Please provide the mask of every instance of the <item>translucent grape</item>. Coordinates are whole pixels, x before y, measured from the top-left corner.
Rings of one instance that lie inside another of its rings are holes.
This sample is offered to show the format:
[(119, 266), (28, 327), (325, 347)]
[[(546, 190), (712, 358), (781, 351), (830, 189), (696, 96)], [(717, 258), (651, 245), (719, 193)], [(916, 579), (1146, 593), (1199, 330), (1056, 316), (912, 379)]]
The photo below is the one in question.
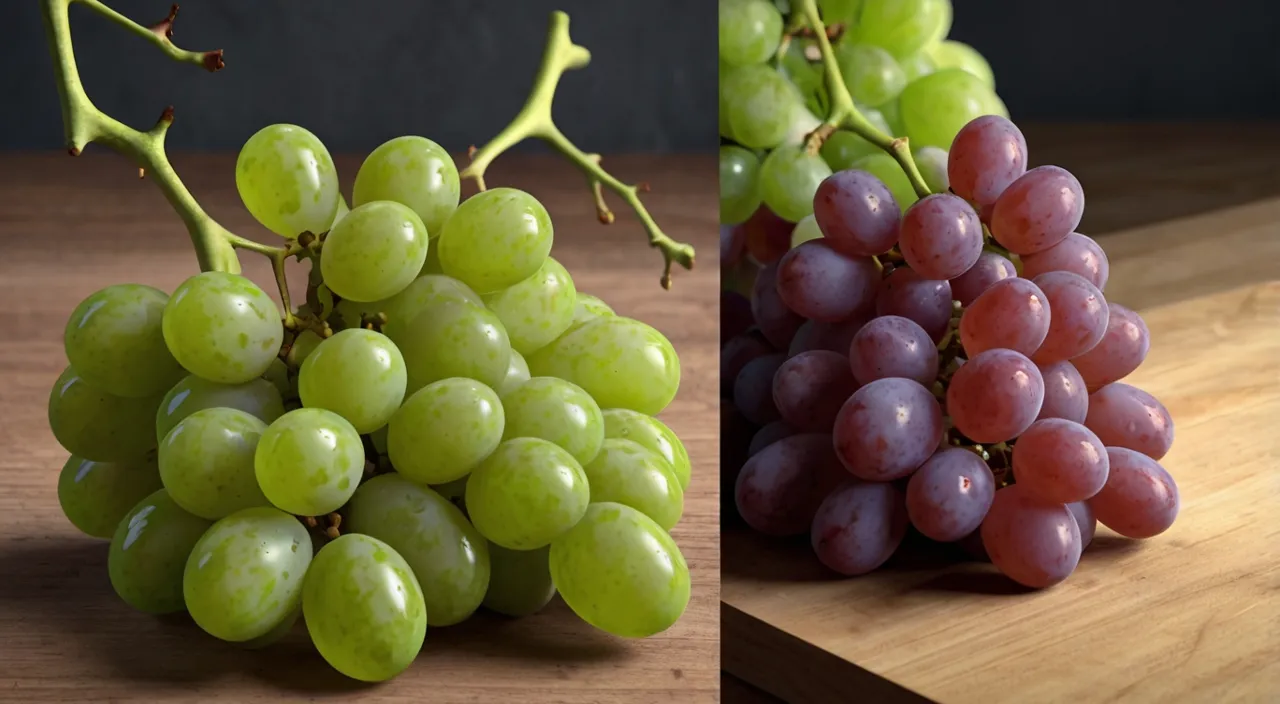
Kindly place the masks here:
[(859, 384), (868, 384), (875, 380), (894, 377), (910, 379), (928, 387), (937, 379), (939, 365), (938, 350), (926, 332), (916, 323), (906, 318), (891, 315), (877, 317), (868, 322), (853, 338), (848, 354), (852, 374)]
[(160, 395), (144, 398), (128, 398), (111, 395), (85, 382), (74, 368), (68, 366), (53, 384), (48, 405), (48, 421), (55, 439), (70, 453), (99, 462), (133, 461), (156, 446), (156, 439), (151, 433), (151, 422), (161, 401)]
[(1017, 276), (1016, 268), (1010, 260), (998, 254), (990, 252), (982, 252), (972, 268), (950, 281), (952, 296), (964, 306), (968, 306), (996, 282)]
[(456, 506), (464, 506), (466, 484), (469, 477), (463, 477), (463, 478), (443, 484), (433, 485), (430, 488), (441, 496), (447, 499)]
[(870, 256), (886, 252), (898, 242), (901, 212), (894, 196), (884, 184), (874, 176), (864, 171), (847, 170), (837, 172), (822, 182), (814, 198), (814, 216), (828, 244), (837, 250), (853, 256)]
[(1066, 505), (1075, 519), (1081, 535), (1082, 550), (1088, 547), (1095, 535), (1097, 523), (1093, 510), (1088, 501), (1082, 501)]
[(343, 217), (350, 212), (350, 208), (344, 196), (339, 193), (338, 200), (338, 205), (332, 220), (325, 231), (331, 230)]
[(1082, 548), (1080, 531), (1072, 512), (1061, 503), (1047, 503), (1034, 496), (1019, 483), (998, 491), (981, 528), (982, 541), (992, 563), (1004, 574), (1022, 585), (1033, 588), (1045, 588), (1065, 580), (1077, 566)]
[(1026, 141), (1021, 131), (1009, 119), (996, 115), (985, 115), (972, 120), (959, 131), (950, 147), (947, 171), (952, 190), (957, 196), (982, 206), (993, 205), (1010, 184), (1026, 173), (1028, 162)]
[(1106, 254), (1094, 240), (1086, 236), (1073, 232), (1060, 242), (1042, 251), (1021, 257), (1026, 277), (1033, 278), (1049, 271), (1067, 271), (1078, 274), (1088, 280), (1100, 290), (1104, 290), (1109, 276), (1109, 264)]
[(614, 502), (634, 508), (653, 520), (664, 530), (669, 532), (679, 522), (684, 506), (683, 490), (669, 463), (658, 454), (632, 441), (623, 439), (605, 439), (593, 459), (582, 466), (587, 478), (592, 503)]
[(550, 602), (556, 592), (551, 576), (549, 560), (550, 546), (528, 551), (514, 551), (494, 545), (490, 547), (492, 570), (488, 589), (482, 602), (485, 608), (510, 617), (524, 617), (538, 612)]
[(824, 322), (837, 322), (848, 319), (873, 305), (880, 281), (880, 272), (870, 258), (848, 256), (835, 251), (824, 239), (805, 243), (788, 252), (778, 263), (775, 277), (778, 294), (786, 306), (803, 317)]
[(240, 384), (261, 376), (276, 357), (283, 340), (283, 325), (274, 301), (258, 286), (243, 276), (210, 270), (189, 278), (178, 287), (168, 301), (163, 316), (162, 326), (164, 339), (171, 353), (186, 370), (207, 380), (227, 384)]
[(261, 436), (268, 426), (262, 420), (242, 411), (229, 408), (211, 408), (198, 411), (184, 418), (160, 443), (158, 464), (160, 477), (171, 498), (187, 511), (203, 518), (216, 520), (246, 508), (269, 505), (257, 482), (254, 469), (254, 454)]
[(901, 166), (890, 156), (882, 152), (876, 152), (859, 159), (852, 164), (851, 169), (866, 172), (883, 183), (886, 188), (892, 193), (895, 203), (902, 208), (906, 208), (917, 200), (918, 196)]
[(261, 129), (246, 142), (238, 155), (235, 172), (237, 190), (246, 207), (259, 222), (273, 232), (287, 238), (295, 238), (303, 232), (320, 233), (326, 231), (333, 221), (341, 198), (335, 166), (325, 146), (314, 134), (296, 125), (274, 124)]
[(788, 349), (788, 356), (794, 356), (806, 351), (819, 350), (833, 351), (842, 354), (848, 354), (853, 338), (867, 322), (866, 318), (860, 315), (849, 320), (837, 323), (824, 323), (813, 321), (806, 321), (795, 334)]
[(773, 4), (764, 0), (720, 0), (719, 5), (719, 61), (731, 66), (741, 66), (762, 63), (773, 56), (781, 40), (784, 19)]
[(440, 262), (444, 273), (465, 283), (478, 293), (490, 293), (516, 284), (535, 274), (546, 259), (552, 247), (553, 229), (551, 220), (544, 206), (529, 194), (512, 188), (493, 188), (481, 192), (463, 201), (445, 223), (438, 243)]
[(775, 353), (756, 358), (745, 365), (737, 376), (733, 388), (733, 403), (748, 420), (757, 425), (763, 425), (781, 417), (773, 396), (773, 380), (778, 370), (786, 360), (786, 354)]
[(950, 149), (956, 136), (963, 127), (974, 119), (983, 115), (999, 114), (1005, 110), (989, 85), (967, 71), (953, 68), (941, 68), (935, 72), (911, 82), (903, 91), (899, 99), (902, 121), (913, 148), (928, 146)]
[(928, 196), (912, 205), (905, 213), (901, 224), (900, 247), (906, 262), (923, 277), (931, 279), (952, 279), (968, 271), (977, 261), (984, 243), (982, 226), (976, 213), (965, 201), (953, 195), (940, 193)]
[(1008, 278), (994, 283), (965, 309), (960, 321), (959, 334), (967, 357), (972, 357), (984, 351), (999, 348), (1013, 350), (1028, 356), (1036, 352), (1045, 340), (1051, 325), (1051, 307), (1046, 296), (1035, 283), (1022, 278)]
[(65, 463), (59, 475), (57, 494), (62, 511), (69, 521), (82, 532), (93, 537), (110, 539), (123, 518), (143, 499), (162, 487), (155, 457), (149, 454), (143, 458), (115, 463), (97, 462), (72, 455)]
[(683, 491), (687, 489), (691, 480), (691, 463), (686, 448), (674, 432), (663, 422), (650, 416), (627, 409), (610, 409), (603, 412), (605, 439), (614, 438), (632, 441), (656, 453), (669, 463)]
[(109, 578), (116, 593), (130, 606), (146, 613), (163, 614), (181, 611), (185, 608), (183, 592), (183, 573), (188, 558), (197, 542), (213, 523), (189, 513), (176, 504), (163, 488), (139, 501), (121, 520), (115, 529), (111, 542), (108, 559)]
[(720, 147), (719, 160), (720, 205), (720, 223), (725, 224), (736, 224), (746, 221), (760, 205), (761, 201), (758, 185), (760, 163), (759, 159), (754, 153), (740, 147), (729, 145)]
[(597, 454), (604, 439), (604, 423), (601, 411), (593, 398), (577, 385), (555, 377), (533, 377), (501, 399), (506, 412), (506, 424), (502, 439), (530, 437), (543, 439), (554, 443), (566, 450), (581, 464), (588, 462)]
[(941, 148), (932, 146), (927, 146), (916, 150), (914, 157), (917, 166), (926, 185), (932, 193), (939, 194), (945, 193), (950, 189), (948, 171), (949, 155), (947, 151)]
[(428, 230), (416, 213), (407, 206), (391, 201), (372, 201), (356, 207), (330, 231), (324, 243), (320, 264), (325, 283), (337, 296), (359, 302), (373, 302), (388, 298), (402, 291), (417, 278), (425, 260), (429, 245)]
[(166, 391), (185, 374), (165, 344), (160, 324), (168, 296), (154, 287), (135, 284), (120, 284), (99, 290), (80, 303), (72, 313), (65, 326), (64, 341), (68, 360), (86, 381), (112, 395), (127, 397), (151, 397)]
[(530, 550), (545, 546), (579, 522), (586, 511), (590, 496), (587, 477), (579, 463), (565, 450), (550, 442), (534, 438), (517, 438), (505, 441), (471, 473), (466, 489), (466, 510), (476, 528), (491, 542), (510, 549)]
[(932, 0), (862, 0), (857, 22), (851, 29), (851, 40), (858, 43), (865, 43), (883, 47), (895, 56), (907, 56), (924, 47), (939, 31), (944, 23), (949, 25), (951, 14), (949, 5)]
[(961, 69), (976, 77), (984, 84), (994, 89), (995, 85), (994, 73), (985, 58), (971, 46), (955, 40), (945, 40), (931, 46), (927, 46), (924, 50), (934, 63), (937, 69)]
[(931, 56), (927, 52), (927, 48), (900, 59), (899, 63), (909, 83), (933, 72), (938, 68)]
[(1096, 435), (1083, 425), (1067, 420), (1054, 418), (1037, 421), (1019, 436), (1012, 455), (1012, 466), (1019, 485), (1031, 494), (1051, 503), (1071, 503), (1085, 500), (1097, 494), (1107, 480), (1109, 465), (1106, 448)]
[(909, 379), (889, 378), (876, 380), (860, 388), (846, 401), (835, 421), (833, 436), (836, 452), (844, 466), (855, 476), (866, 481), (889, 481), (907, 476), (923, 464), (939, 446), (943, 431), (942, 413), (937, 400), (923, 385)]
[(512, 391), (531, 378), (529, 368), (525, 358), (513, 349), (510, 355), (507, 373), (503, 380), (495, 390), (501, 398)]
[(392, 338), (403, 353), (408, 372), (410, 393), (434, 381), (454, 377), (473, 378), (492, 388), (499, 386), (506, 377), (510, 361), (511, 348), (508, 336), (498, 317), (487, 309), (467, 303), (450, 300), (442, 300), (424, 306), (402, 331)]
[(280, 392), (272, 383), (262, 379), (254, 379), (241, 384), (228, 385), (211, 382), (194, 375), (190, 375), (180, 381), (163, 397), (155, 416), (156, 439), (163, 439), (173, 427), (186, 417), (200, 410), (211, 408), (230, 408), (243, 411), (269, 424), (285, 413)]
[(820, 183), (832, 173), (830, 168), (819, 155), (808, 154), (802, 146), (781, 145), (770, 152), (760, 167), (759, 182), (760, 195), (765, 205), (780, 217), (793, 223), (814, 212), (814, 195)]
[(385, 425), (404, 399), (407, 380), (407, 372), (403, 356), (393, 342), (380, 333), (364, 329), (351, 328), (341, 331), (326, 339), (305, 359), (298, 376), (300, 397), (304, 406), (329, 410), (343, 417), (360, 433), (368, 433)]
[(1099, 343), (1088, 352), (1073, 359), (1073, 363), (1091, 392), (1125, 377), (1139, 367), (1146, 357), (1150, 346), (1150, 332), (1139, 314), (1117, 303), (1109, 303), (1110, 313), (1105, 334)]
[(1153, 396), (1138, 388), (1122, 383), (1111, 383), (1090, 394), (1088, 401), (1088, 414), (1084, 423), (1106, 447), (1121, 447), (1139, 452), (1155, 460), (1159, 460), (1170, 450), (1174, 437), (1174, 424), (1168, 410)]
[(749, 149), (771, 149), (782, 143), (788, 136), (803, 106), (799, 92), (779, 71), (765, 64), (736, 67), (721, 73), (720, 88), (722, 101), (721, 114), (727, 117), (728, 126), (735, 141)]
[[(823, 143), (820, 154), (835, 173), (850, 169), (855, 162), (863, 157), (880, 152), (880, 148), (852, 131), (836, 130)], [(885, 134), (892, 134), (892, 129), (881, 112), (871, 108), (859, 108), (866, 120)]]
[(771, 345), (778, 349), (786, 349), (791, 340), (804, 321), (802, 317), (790, 309), (783, 301), (779, 293), (777, 285), (778, 262), (774, 262), (761, 269), (755, 281), (751, 298), (752, 311), (757, 325), (761, 332)]
[[(303, 330), (291, 342), (286, 357), (288, 363), (296, 367), (300, 368), (307, 358), (320, 344), (326, 338), (322, 338), (312, 330)], [(344, 321), (354, 327), (360, 326), (363, 312), (354, 311), (348, 306), (365, 305), (370, 304), (357, 304), (344, 300), (338, 304), (337, 310), (344, 315)], [(354, 313), (348, 317), (347, 313)], [(296, 386), (296, 378), (293, 386)]]
[(809, 530), (815, 513), (826, 495), (848, 477), (833, 450), (831, 436), (823, 434), (797, 434), (772, 443), (748, 459), (736, 479), (733, 494), (738, 512), (750, 527), (766, 535), (781, 536), (800, 535)]
[(857, 386), (850, 369), (847, 355), (825, 351), (812, 351), (802, 353), (788, 359), (779, 367), (772, 380), (772, 393), (775, 404), (783, 420), (799, 429), (812, 432), (830, 432), (838, 412)]
[(548, 257), (536, 273), (529, 278), (503, 290), (484, 297), (485, 305), (497, 315), (508, 335), (512, 348), (523, 355), (528, 355), (549, 344), (570, 328), (573, 322), (577, 296), (573, 280), (568, 271), (555, 259)]
[(383, 328), (383, 332), (394, 341), (398, 341), (417, 315), (433, 304), (450, 301), (484, 307), (483, 299), (465, 284), (451, 277), (440, 274), (421, 275), (400, 293), (387, 300), (373, 304), (388, 316), (388, 322)]
[(259, 441), (255, 456), (255, 473), (262, 491), (274, 506), (293, 514), (307, 516), (323, 515), (337, 510), (352, 496), (363, 474), (365, 461), (363, 445), (358, 433), (345, 419), (332, 412), (317, 408), (302, 408), (287, 413), (269, 425)]
[(800, 220), (796, 225), (792, 232), (791, 239), (791, 246), (793, 249), (806, 242), (821, 239), (823, 235), (816, 222), (815, 216), (811, 213)]
[(879, 106), (879, 110), (883, 118), (889, 129), (886, 133), (892, 136), (901, 137), (906, 136), (906, 129), (903, 123), (901, 111), (901, 95), (899, 98)]
[(1110, 470), (1106, 485), (1088, 502), (1097, 520), (1121, 535), (1131, 538), (1150, 538), (1167, 530), (1175, 520), (1180, 508), (1180, 498), (1176, 484), (1168, 472), (1153, 459), (1136, 451), (1125, 448), (1107, 447)]
[(1064, 361), (1046, 365), (1038, 365), (1041, 372), (1045, 387), (1044, 399), (1037, 420), (1049, 418), (1059, 418), (1079, 423), (1084, 423), (1089, 409), (1089, 396), (1083, 378), (1070, 362)]
[(907, 78), (902, 68), (890, 53), (879, 47), (869, 44), (854, 44), (843, 42), (837, 45), (835, 55), (847, 89), (856, 103), (877, 106), (896, 98), (907, 85)]
[(1048, 333), (1044, 341), (1031, 357), (1038, 363), (1042, 364), (1074, 358), (1090, 350), (1100, 341), (1106, 330), (1110, 312), (1105, 299), (1100, 291), (1087, 280), (1072, 272), (1046, 272), (1036, 277), (1033, 283), (1041, 289), (1052, 313)]
[(1064, 169), (1054, 166), (1041, 166), (1028, 171), (1007, 187), (996, 201), (991, 215), (990, 228), (993, 238), (1015, 254), (1026, 255), (1043, 251), (1063, 241), (1079, 224), (1082, 217), (1085, 203), (1083, 190), (1078, 180)]
[(985, 461), (974, 452), (963, 448), (948, 448), (937, 452), (912, 475), (907, 485), (905, 505), (912, 524), (923, 534), (931, 539), (946, 542), (958, 541), (978, 529), (992, 503), (996, 488), (994, 476)]
[(506, 416), (502, 403), (496, 393), (480, 382), (463, 378), (450, 378), (434, 382), (413, 393), (395, 413), (388, 424), (387, 449), (393, 465), (404, 477), (421, 484), (442, 484), (462, 478), (496, 449), (502, 438)]
[(779, 259), (790, 249), (790, 240), (795, 224), (781, 218), (765, 206), (761, 206), (751, 218), (743, 224), (745, 235), (744, 247), (751, 260), (760, 265), (766, 265)]
[(1044, 381), (1038, 368), (1022, 354), (1009, 349), (991, 349), (973, 356), (955, 372), (948, 387), (946, 401), (947, 409), (956, 429), (975, 442), (985, 444), (1005, 442), (1018, 436), (1032, 424), (1039, 414), (1044, 397)]
[(376, 201), (392, 201), (407, 206), (417, 214), (430, 237), (434, 238), (440, 234), (443, 224), (458, 206), (460, 194), (460, 180), (456, 166), (446, 150), (431, 140), (417, 136), (402, 136), (383, 143), (369, 154), (361, 165), (356, 177), (353, 190), (353, 202), (357, 207)]
[(811, 544), (820, 561), (830, 569), (847, 576), (861, 575), (874, 570), (888, 560), (897, 549), (905, 535), (908, 522), (902, 492), (888, 483), (848, 482), (827, 497), (815, 513), (811, 529)]
[(267, 381), (283, 396), (291, 394), (296, 380), (290, 378), (290, 373), (288, 365), (282, 359), (278, 358), (272, 361), (267, 371), (263, 374), (262, 379)]
[(882, 280), (876, 303), (876, 315), (895, 315), (907, 318), (921, 326), (935, 342), (940, 341), (949, 328), (953, 308), (950, 284), (946, 281), (925, 280), (911, 268), (900, 267)]
[(773, 421), (759, 429), (752, 437), (747, 449), (748, 457), (753, 456), (774, 443), (797, 434), (799, 431), (782, 421)]
[(753, 329), (726, 342), (721, 349), (720, 371), (722, 396), (732, 398), (735, 381), (746, 365), (756, 358), (773, 353), (774, 349), (763, 337), (758, 330)]

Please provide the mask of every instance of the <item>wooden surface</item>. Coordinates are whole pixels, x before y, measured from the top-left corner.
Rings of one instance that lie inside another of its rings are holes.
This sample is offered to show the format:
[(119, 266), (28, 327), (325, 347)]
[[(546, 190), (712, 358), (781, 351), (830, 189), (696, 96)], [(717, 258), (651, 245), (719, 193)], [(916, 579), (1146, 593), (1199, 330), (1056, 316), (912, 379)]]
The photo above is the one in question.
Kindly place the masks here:
[(725, 670), (790, 701), (1010, 703), (1280, 702), (1280, 335), (1280, 199), (1142, 228), (1102, 239), (1113, 264), (1106, 295), (1141, 312), (1152, 332), (1151, 352), (1145, 364), (1128, 380), (1163, 400), (1176, 422), (1176, 442), (1163, 463), (1179, 483), (1182, 514), (1169, 531), (1148, 541), (1124, 540), (1102, 527), (1074, 574), (1058, 587), (1038, 592), (1021, 591), (986, 563), (960, 562), (950, 553), (897, 557), (879, 571), (860, 578), (838, 579), (819, 565), (806, 542), (768, 540), (729, 520), (722, 536), (723, 657)]
[[(667, 633), (642, 641), (625, 641), (591, 630), (558, 601), (537, 617), (509, 622), (482, 614), (462, 626), (429, 630), (423, 653), (409, 672), (382, 686), (357, 685), (329, 669), (299, 629), (286, 642), (261, 652), (246, 652), (205, 635), (185, 617), (154, 618), (132, 611), (114, 595), (106, 574), (107, 543), (80, 535), (60, 513), (54, 489), (65, 454), (48, 431), (45, 408), (50, 387), (66, 362), (60, 342), (65, 319), (79, 300), (103, 286), (132, 280), (171, 290), (196, 269), (184, 228), (152, 184), (139, 181), (126, 161), (97, 147), (76, 162), (64, 155), (0, 155), (0, 427), (0, 702), (298, 701), (327, 699), (368, 702), (701, 702), (718, 700), (717, 375), (716, 175), (714, 157), (606, 160), (623, 179), (650, 181), (654, 190), (645, 200), (668, 233), (697, 246), (705, 265), (694, 272), (679, 271), (671, 293), (657, 287), (662, 258), (645, 246), (643, 232), (624, 207), (612, 227), (599, 226), (582, 176), (556, 158), (499, 158), (487, 182), (527, 188), (546, 204), (557, 228), (554, 255), (571, 270), (580, 289), (599, 295), (622, 313), (648, 321), (671, 338), (682, 359), (681, 392), (663, 417), (683, 439), (693, 460), (694, 480), (686, 496), (684, 519), (673, 533), (693, 573), (693, 596), (685, 617)], [(176, 168), (205, 207), (235, 232), (266, 239), (239, 204), (234, 190), (233, 157), (197, 156), (175, 160)], [(271, 291), (269, 268), (254, 254), (241, 254), (248, 273)], [(340, 158), (339, 169), (350, 180), (359, 162)]]

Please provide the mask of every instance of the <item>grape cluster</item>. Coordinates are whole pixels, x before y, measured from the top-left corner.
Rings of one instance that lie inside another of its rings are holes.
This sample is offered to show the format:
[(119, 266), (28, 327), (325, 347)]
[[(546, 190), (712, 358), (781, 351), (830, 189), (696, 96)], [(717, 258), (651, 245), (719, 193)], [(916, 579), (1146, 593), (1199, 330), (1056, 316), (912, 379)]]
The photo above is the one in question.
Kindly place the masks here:
[(423, 645), (426, 628), (463, 622), (481, 606), (512, 617), (534, 614), (558, 594), (585, 621), (612, 634), (639, 638), (666, 630), (682, 615), (690, 596), (689, 568), (669, 532), (679, 522), (692, 467), (681, 441), (656, 415), (673, 400), (681, 377), (677, 353), (661, 332), (576, 289), (568, 271), (550, 256), (554, 228), (545, 207), (525, 191), (491, 188), (460, 202), (460, 173), (442, 147), (422, 137), (398, 137), (373, 150), (359, 169), (348, 209), (331, 156), (315, 135), (295, 125), (271, 125), (247, 140), (235, 164), (237, 189), (251, 214), (313, 265), (306, 303), (282, 316), (271, 297), (246, 277), (209, 270), (186, 279), (171, 295), (136, 283), (110, 286), (89, 296), (74, 310), (64, 330), (68, 365), (49, 396), (49, 423), (58, 442), (71, 454), (59, 476), (58, 497), (68, 520), (88, 535), (110, 539), (109, 580), (124, 602), (146, 613), (186, 611), (203, 630), (224, 641), (260, 646), (282, 637), (301, 615), (317, 649), (336, 670), (362, 681), (388, 680), (409, 666)]

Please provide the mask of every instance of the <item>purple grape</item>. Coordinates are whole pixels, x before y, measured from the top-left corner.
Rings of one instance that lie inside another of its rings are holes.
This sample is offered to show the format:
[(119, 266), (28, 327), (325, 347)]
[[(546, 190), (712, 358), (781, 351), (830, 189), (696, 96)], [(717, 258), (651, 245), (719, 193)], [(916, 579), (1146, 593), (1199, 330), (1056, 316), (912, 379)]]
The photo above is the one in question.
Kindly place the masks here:
[(1124, 378), (1138, 368), (1145, 359), (1149, 350), (1150, 340), (1149, 330), (1139, 314), (1117, 303), (1109, 303), (1110, 312), (1106, 331), (1100, 342), (1089, 351), (1071, 360), (1086, 383), (1087, 388), (1092, 392), (1106, 385)]
[(833, 434), (836, 452), (844, 466), (857, 477), (869, 481), (889, 481), (907, 476), (927, 460), (939, 446), (943, 431), (942, 414), (938, 402), (928, 390), (916, 381), (900, 378), (878, 379), (858, 389), (842, 407), (836, 419)]
[(879, 567), (892, 556), (904, 538), (908, 520), (902, 493), (890, 484), (851, 481), (846, 483), (826, 497), (814, 515), (811, 530), (811, 544), (819, 560), (830, 569), (847, 576), (865, 574)]
[(1087, 418), (1083, 423), (1108, 447), (1121, 447), (1136, 451), (1158, 461), (1170, 450), (1174, 437), (1174, 423), (1167, 409), (1154, 397), (1141, 389), (1122, 383), (1111, 383), (1089, 395)]
[(720, 262), (722, 268), (732, 267), (737, 264), (745, 250), (746, 234), (745, 228), (739, 225), (728, 225), (720, 224)]
[(1099, 493), (1088, 501), (1098, 521), (1119, 534), (1131, 538), (1150, 538), (1167, 530), (1176, 519), (1180, 506), (1178, 489), (1170, 474), (1156, 461), (1136, 451), (1125, 448), (1107, 447), (1110, 471), (1106, 484)]
[(923, 328), (911, 320), (898, 316), (882, 316), (869, 321), (854, 337), (848, 351), (849, 365), (858, 384), (867, 384), (878, 379), (896, 377), (914, 380), (927, 387), (933, 384), (938, 374), (938, 350)]
[(857, 385), (850, 370), (847, 357), (834, 352), (824, 351), (809, 351), (787, 359), (778, 369), (773, 378), (773, 394), (774, 402), (783, 420), (798, 429), (811, 432), (830, 432), (843, 403), (854, 393)]
[(809, 529), (815, 514), (824, 497), (847, 477), (833, 453), (830, 435), (804, 434), (785, 438), (769, 445), (746, 461), (737, 477), (734, 491), (735, 503), (742, 518), (754, 529), (768, 535), (780, 536), (799, 535)]
[(1089, 281), (1074, 273), (1059, 271), (1042, 274), (1033, 281), (1043, 292), (1051, 312), (1049, 328), (1045, 339), (1032, 357), (1039, 365), (1074, 358), (1092, 349), (1101, 339), (1106, 330), (1110, 312), (1107, 302), (1100, 291)]
[(952, 314), (952, 296), (949, 282), (944, 280), (927, 280), (911, 269), (904, 267), (895, 270), (882, 280), (876, 303), (876, 315), (896, 315), (912, 320), (922, 327), (934, 342), (940, 341), (948, 330)]
[(787, 306), (778, 294), (776, 279), (778, 264), (774, 262), (763, 267), (758, 274), (754, 284), (752, 298), (752, 311), (757, 325), (767, 340), (777, 349), (787, 349), (796, 332), (805, 320)]
[(1038, 365), (1044, 382), (1044, 398), (1037, 420), (1049, 418), (1059, 418), (1084, 424), (1089, 410), (1089, 396), (1083, 378), (1070, 362), (1063, 361), (1047, 365)]
[(749, 299), (737, 292), (723, 289), (720, 296), (720, 342), (723, 347), (729, 340), (744, 333), (755, 324)]
[(1109, 468), (1106, 449), (1094, 433), (1079, 423), (1056, 418), (1037, 421), (1019, 436), (1012, 453), (1012, 468), (1017, 481), (1025, 490), (1047, 502), (1064, 504), (1085, 500), (1095, 495), (1106, 482)]
[(744, 366), (734, 382), (733, 396), (734, 404), (747, 419), (757, 426), (761, 426), (778, 419), (780, 415), (773, 398), (773, 379), (778, 369), (786, 359), (785, 355), (777, 352), (752, 359)]
[(774, 421), (759, 429), (751, 439), (747, 452), (748, 457), (753, 456), (775, 442), (797, 434), (799, 431), (782, 421)]
[(847, 355), (854, 337), (870, 318), (859, 315), (850, 320), (836, 323), (824, 323), (816, 321), (806, 321), (793, 337), (788, 353), (791, 357), (806, 351), (825, 350)]
[(1092, 509), (1087, 501), (1066, 504), (1075, 519), (1081, 535), (1081, 544), (1082, 550), (1088, 547), (1095, 535), (1097, 522)]
[(827, 322), (837, 322), (853, 318), (858, 312), (870, 307), (874, 300), (880, 280), (880, 272), (868, 257), (848, 257), (836, 251), (823, 239), (805, 242), (789, 251), (779, 262), (776, 274), (776, 283), (779, 295), (788, 308), (805, 318)]
[(1069, 271), (1084, 277), (1100, 290), (1104, 290), (1109, 277), (1109, 263), (1106, 254), (1094, 240), (1084, 235), (1073, 232), (1059, 243), (1040, 252), (1022, 257), (1024, 277), (1033, 278), (1049, 271)]
[(1028, 171), (1007, 187), (996, 201), (991, 217), (990, 228), (993, 237), (1008, 250), (1018, 255), (1028, 255), (1043, 251), (1061, 242), (1079, 225), (1084, 210), (1084, 193), (1079, 181), (1064, 169), (1054, 166), (1042, 166)]
[(919, 200), (908, 208), (901, 223), (900, 249), (908, 265), (923, 277), (934, 280), (955, 278), (969, 270), (977, 261), (982, 252), (984, 234), (977, 213), (962, 199), (950, 194), (933, 194)]
[(984, 351), (999, 348), (1008, 349), (1030, 356), (1043, 344), (1051, 325), (1051, 309), (1046, 296), (1033, 282), (1020, 278), (1008, 278), (993, 284), (964, 310), (959, 327), (960, 339), (967, 356), (971, 358)]
[(1077, 566), (1082, 548), (1081, 536), (1075, 518), (1065, 505), (1045, 502), (1031, 494), (1020, 484), (1014, 484), (996, 492), (995, 497), (981, 528), (983, 543), (991, 561), (1001, 572), (1022, 585), (1033, 588), (1045, 588), (1065, 580)]
[(1039, 413), (1044, 395), (1044, 383), (1038, 368), (1024, 355), (1008, 349), (993, 349), (982, 352), (970, 359), (955, 372), (948, 386), (946, 400), (947, 410), (956, 429), (975, 442), (986, 444), (1004, 442), (1017, 437), (1031, 425)]
[(1010, 260), (998, 254), (987, 252), (982, 252), (975, 263), (969, 270), (950, 281), (952, 296), (964, 306), (968, 306), (992, 285), (1001, 280), (1017, 277), (1016, 267)]
[(720, 367), (721, 377), (721, 395), (731, 397), (737, 379), (744, 367), (753, 360), (775, 352), (774, 348), (767, 342), (758, 330), (751, 330), (730, 340), (722, 347)]
[(898, 241), (901, 213), (900, 207), (887, 187), (878, 178), (867, 172), (855, 170), (843, 170), (828, 176), (819, 186), (814, 197), (814, 215), (819, 228), (832, 247), (850, 256), (866, 257), (888, 252)]
[(910, 477), (906, 493), (906, 506), (913, 525), (923, 534), (932, 539), (944, 542), (960, 540), (979, 528), (992, 502), (996, 488), (994, 477), (988, 465), (974, 452), (960, 448), (949, 448), (937, 452)]
[(1009, 185), (1027, 171), (1027, 144), (1021, 131), (1008, 119), (995, 115), (986, 115), (972, 120), (958, 132), (951, 145), (948, 161), (948, 176), (952, 192), (964, 199), (983, 205), (993, 204)]

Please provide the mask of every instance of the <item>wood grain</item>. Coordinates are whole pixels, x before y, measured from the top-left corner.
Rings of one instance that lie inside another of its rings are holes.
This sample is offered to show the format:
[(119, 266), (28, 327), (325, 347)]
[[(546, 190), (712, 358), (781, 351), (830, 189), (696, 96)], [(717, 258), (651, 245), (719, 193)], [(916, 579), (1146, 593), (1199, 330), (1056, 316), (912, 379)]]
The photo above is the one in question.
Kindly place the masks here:
[[(333, 672), (310, 646), (303, 630), (264, 652), (248, 652), (206, 636), (185, 617), (155, 619), (132, 611), (115, 597), (106, 574), (107, 543), (82, 536), (61, 516), (54, 487), (65, 455), (48, 430), (45, 409), (50, 386), (66, 362), (60, 342), (66, 317), (81, 298), (105, 285), (133, 280), (171, 290), (196, 268), (180, 222), (156, 190), (119, 157), (95, 149), (76, 162), (63, 155), (0, 155), (0, 329), (0, 575), (0, 702), (140, 701), (245, 702), (320, 700), (375, 702), (536, 702), (591, 703), (719, 700), (716, 402), (717, 376), (716, 175), (713, 157), (608, 160), (624, 178), (649, 180), (655, 191), (645, 199), (670, 235), (694, 243), (707, 265), (693, 272), (679, 271), (671, 293), (657, 287), (662, 258), (644, 245), (644, 234), (628, 210), (619, 209), (617, 224), (601, 227), (580, 174), (555, 157), (502, 157), (489, 173), (489, 184), (524, 187), (545, 202), (557, 226), (554, 254), (571, 270), (580, 289), (600, 295), (621, 313), (646, 320), (670, 337), (682, 358), (683, 382), (678, 398), (662, 416), (683, 439), (694, 462), (694, 480), (686, 496), (684, 519), (674, 532), (693, 573), (693, 598), (683, 619), (667, 633), (642, 641), (625, 641), (591, 630), (558, 601), (538, 616), (511, 622), (481, 614), (462, 626), (430, 630), (423, 653), (408, 673), (379, 687), (358, 685)], [(176, 168), (208, 210), (239, 234), (267, 239), (239, 204), (234, 189), (232, 156), (194, 156), (175, 159)], [(269, 268), (254, 254), (242, 254), (248, 274), (271, 291)], [(353, 176), (359, 160), (339, 159), (340, 172)]]

